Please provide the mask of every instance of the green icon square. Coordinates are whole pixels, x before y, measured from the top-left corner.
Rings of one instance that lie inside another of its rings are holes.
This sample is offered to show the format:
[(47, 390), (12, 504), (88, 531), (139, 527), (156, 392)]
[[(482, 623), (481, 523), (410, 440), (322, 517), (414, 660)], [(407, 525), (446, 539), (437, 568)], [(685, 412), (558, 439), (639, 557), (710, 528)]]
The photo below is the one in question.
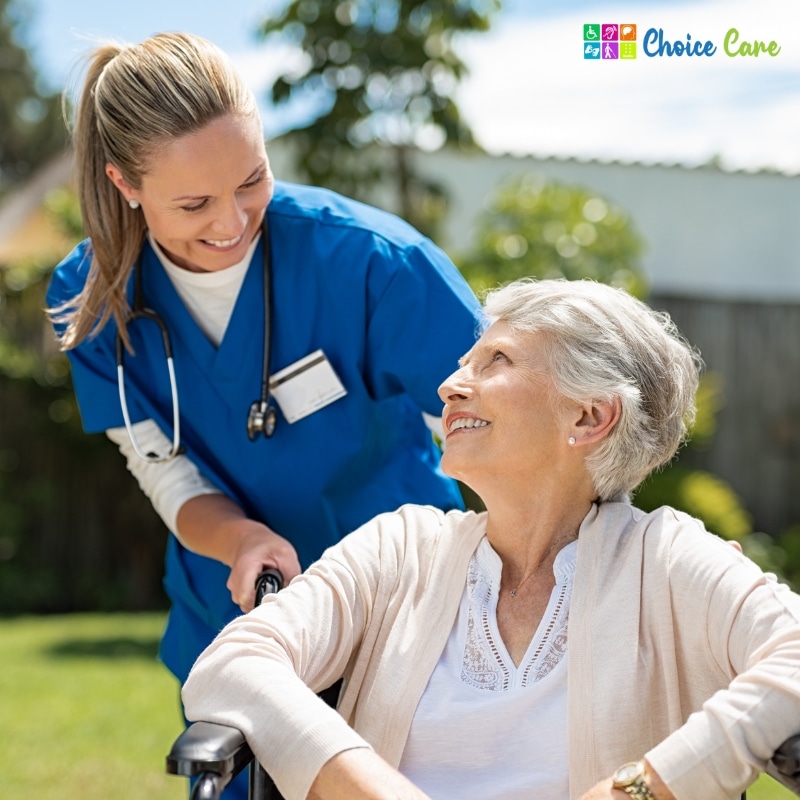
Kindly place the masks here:
[(601, 32), (601, 28), (600, 24), (584, 24), (583, 29), (583, 37), (584, 41), (600, 41)]
[(621, 59), (636, 59), (636, 42), (620, 42), (619, 57)]

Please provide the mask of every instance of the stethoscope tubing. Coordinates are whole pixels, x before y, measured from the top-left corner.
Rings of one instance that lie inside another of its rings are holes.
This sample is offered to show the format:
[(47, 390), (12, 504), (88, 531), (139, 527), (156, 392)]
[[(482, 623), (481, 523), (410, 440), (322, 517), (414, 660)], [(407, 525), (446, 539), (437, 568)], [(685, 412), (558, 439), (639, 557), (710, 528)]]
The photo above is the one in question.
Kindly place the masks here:
[[(164, 349), (169, 377), (173, 417), (173, 437), (169, 452), (164, 455), (152, 452), (145, 453), (137, 440), (130, 418), (126, 395), (124, 375), (124, 355), (125, 345), (118, 330), (116, 337), (116, 358), (118, 393), (125, 427), (136, 455), (149, 463), (163, 463), (171, 460), (183, 452), (180, 442), (180, 405), (169, 330), (163, 318), (153, 310), (144, 306), (141, 259), (141, 254), (134, 268), (134, 299), (133, 308), (128, 324), (138, 319), (151, 321), (158, 325)], [(247, 427), (248, 438), (253, 442), (260, 432), (269, 438), (273, 435), (277, 421), (277, 414), (270, 401), (270, 389), (269, 385), (272, 317), (271, 275), (271, 251), (266, 214), (262, 225), (264, 264), (264, 348), (260, 399), (252, 403), (248, 412)]]

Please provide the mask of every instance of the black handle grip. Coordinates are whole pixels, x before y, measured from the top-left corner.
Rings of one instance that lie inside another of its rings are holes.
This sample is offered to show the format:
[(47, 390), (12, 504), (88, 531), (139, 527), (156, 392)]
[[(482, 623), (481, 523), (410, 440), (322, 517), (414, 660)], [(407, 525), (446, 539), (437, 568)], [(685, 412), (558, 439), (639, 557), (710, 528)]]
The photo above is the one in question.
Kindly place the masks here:
[(261, 572), (255, 582), (255, 602), (256, 606), (260, 604), (264, 597), (269, 594), (276, 593), (283, 588), (284, 581), (282, 573), (276, 568), (268, 567)]

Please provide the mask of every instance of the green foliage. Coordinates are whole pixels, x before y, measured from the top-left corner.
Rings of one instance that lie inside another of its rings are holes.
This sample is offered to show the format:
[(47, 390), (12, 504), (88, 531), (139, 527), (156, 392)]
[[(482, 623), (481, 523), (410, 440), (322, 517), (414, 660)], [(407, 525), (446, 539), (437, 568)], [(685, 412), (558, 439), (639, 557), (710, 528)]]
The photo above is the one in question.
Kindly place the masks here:
[(647, 512), (663, 505), (670, 505), (702, 520), (709, 530), (725, 538), (740, 541), (753, 532), (751, 518), (730, 486), (719, 478), (705, 471), (689, 469), (678, 464), (674, 464), (663, 471), (653, 475), (636, 491), (635, 504)]
[[(394, 186), (401, 215), (423, 230), (443, 215), (446, 204), (443, 188), (412, 170), (406, 152), (413, 148), (436, 150), (446, 142), (473, 148), (473, 135), (461, 117), (453, 94), (466, 69), (451, 46), (455, 33), (487, 31), (492, 14), (499, 8), (499, 0), (291, 0), (278, 15), (263, 22), (258, 30), (265, 38), (277, 33), (301, 49), (305, 57), (296, 69), (289, 68), (272, 86), (272, 99), (277, 104), (300, 99), (320, 110), (318, 118), (291, 136), (299, 154), (298, 169), (311, 183), (326, 186), (356, 198), (368, 199), (374, 186)], [(369, 149), (380, 144), (380, 151)]]
[(0, 620), (3, 657), (0, 661), (0, 746), (3, 757), (3, 796), (10, 799), (65, 800), (185, 800), (188, 792), (187, 780), (165, 774), (163, 759), (182, 727), (177, 682), (156, 659), (157, 643), (164, 624), (163, 614), (133, 615), (74, 615)]
[(589, 189), (572, 186), (531, 173), (501, 186), (489, 198), (486, 210), (476, 222), (477, 231), (473, 248), (456, 262), (476, 292), (522, 277), (551, 278), (564, 277), (568, 279), (589, 278), (625, 288), (634, 295), (643, 296), (646, 290), (640, 263), (644, 243), (627, 214), (608, 199)]
[[(28, 261), (7, 266), (0, 270), (0, 359), (0, 374), (11, 378), (30, 379), (42, 386), (57, 389), (68, 384), (68, 368), (66, 357), (56, 347), (51, 328), (44, 315), (46, 285), (53, 267), (50, 262)], [(82, 226), (78, 201), (74, 193), (67, 190), (56, 190), (47, 197), (45, 203), (52, 224), (57, 226), (76, 242), (82, 237)]]
[(61, 118), (60, 98), (42, 89), (40, 82), (23, 44), (30, 8), (21, 0), (0, 0), (0, 132), (0, 194), (29, 174), (37, 166), (43, 163), (66, 144), (67, 134)]
[(709, 372), (702, 375), (696, 398), (697, 411), (691, 433), (692, 447), (699, 449), (705, 448), (712, 440), (717, 428), (716, 417), (722, 406), (722, 394), (723, 390), (722, 377), (717, 373)]

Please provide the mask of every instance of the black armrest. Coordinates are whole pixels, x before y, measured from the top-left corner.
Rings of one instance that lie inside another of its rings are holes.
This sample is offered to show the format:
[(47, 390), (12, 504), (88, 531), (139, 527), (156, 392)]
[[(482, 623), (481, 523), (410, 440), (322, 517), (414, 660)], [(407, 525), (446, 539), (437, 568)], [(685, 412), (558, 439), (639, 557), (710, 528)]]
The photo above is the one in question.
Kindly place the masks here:
[(209, 772), (232, 778), (239, 774), (254, 757), (243, 735), (238, 729), (220, 724), (200, 721), (191, 724), (175, 741), (166, 760), (167, 773), (190, 777)]
[(769, 763), (766, 772), (796, 794), (800, 795), (800, 733), (786, 740), (778, 749)]

